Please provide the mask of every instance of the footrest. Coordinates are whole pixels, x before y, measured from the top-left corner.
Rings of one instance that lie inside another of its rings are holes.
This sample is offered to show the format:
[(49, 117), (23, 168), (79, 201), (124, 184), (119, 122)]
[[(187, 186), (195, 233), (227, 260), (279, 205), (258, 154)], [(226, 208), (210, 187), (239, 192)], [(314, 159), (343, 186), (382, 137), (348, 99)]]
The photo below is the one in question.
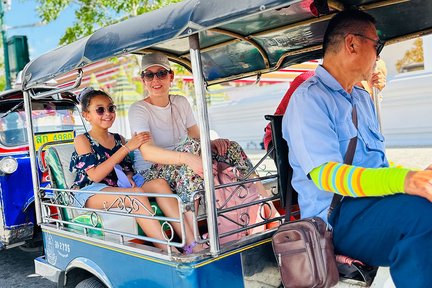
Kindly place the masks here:
[(341, 279), (347, 279), (362, 282), (361, 286), (366, 286), (364, 287), (370, 286), (374, 279), (377, 273), (378, 267), (371, 266), (358, 263), (346, 264), (337, 263), (339, 274)]

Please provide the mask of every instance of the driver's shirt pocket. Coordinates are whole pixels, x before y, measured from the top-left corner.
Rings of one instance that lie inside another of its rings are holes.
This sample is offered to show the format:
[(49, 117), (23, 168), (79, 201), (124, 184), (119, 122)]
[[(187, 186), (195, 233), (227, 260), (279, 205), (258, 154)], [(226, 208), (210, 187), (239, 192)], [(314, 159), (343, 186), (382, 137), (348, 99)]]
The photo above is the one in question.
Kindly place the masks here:
[(377, 128), (371, 125), (367, 125), (365, 128), (360, 130), (360, 133), (363, 140), (365, 144), (366, 148), (372, 151), (380, 151), (384, 153), (385, 147), (384, 142), (385, 138), (384, 137)]
[[(349, 143), (351, 139), (357, 136), (357, 130), (354, 125), (351, 119), (349, 119), (345, 122), (336, 123), (335, 127), (340, 147), (340, 151), (342, 155), (345, 155), (347, 151)], [(357, 159), (358, 155), (356, 155)]]

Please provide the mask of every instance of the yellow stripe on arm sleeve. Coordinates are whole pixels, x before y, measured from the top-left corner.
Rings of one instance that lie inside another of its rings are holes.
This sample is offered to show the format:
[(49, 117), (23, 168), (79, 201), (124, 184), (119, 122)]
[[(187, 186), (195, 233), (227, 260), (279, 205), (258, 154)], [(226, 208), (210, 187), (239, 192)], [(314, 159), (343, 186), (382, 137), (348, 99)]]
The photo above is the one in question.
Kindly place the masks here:
[(411, 170), (403, 168), (365, 168), (333, 162), (328, 162), (314, 169), (310, 172), (310, 176), (315, 185), (319, 188), (323, 190), (339, 194), (345, 196), (355, 197), (376, 196), (380, 196), (400, 193), (404, 193), (404, 184), (407, 173)]

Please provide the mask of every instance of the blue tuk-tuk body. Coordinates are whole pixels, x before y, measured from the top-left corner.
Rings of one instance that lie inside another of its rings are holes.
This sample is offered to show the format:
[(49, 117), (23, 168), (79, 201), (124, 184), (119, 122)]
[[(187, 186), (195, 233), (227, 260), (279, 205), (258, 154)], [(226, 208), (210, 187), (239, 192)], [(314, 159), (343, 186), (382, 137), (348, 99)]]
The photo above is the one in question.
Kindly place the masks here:
[[(20, 245), (33, 240), (41, 242), (40, 235), (35, 235), (36, 228), (33, 186), (31, 176), (31, 167), (23, 103), (23, 93), (19, 88), (0, 93), (0, 213), (0, 250)], [(56, 101), (52, 98), (46, 98), (35, 101), (34, 105), (35, 109), (33, 114), (35, 122), (62, 120), (62, 113), (74, 113), (75, 105), (69, 96), (69, 100)], [(35, 137), (35, 141), (38, 146), (46, 139), (60, 135), (67, 131), (67, 135), (73, 138), (73, 127), (61, 123), (55, 127), (41, 126)], [(48, 183), (47, 174), (40, 174), (41, 185), (45, 187)], [(45, 91), (51, 88), (43, 87), (34, 90), (37, 91)], [(57, 130), (53, 135), (50, 130)]]
[[(197, 242), (207, 244), (209, 248), (192, 256), (158, 250), (150, 242), (156, 242), (181, 249), (185, 243), (169, 237), (163, 243), (136, 232), (135, 217), (151, 218), (165, 223), (174, 222), (183, 223), (183, 217), (172, 219), (159, 215), (138, 215), (131, 213), (122, 205), (100, 209), (79, 208), (73, 205), (74, 195), (83, 191), (70, 189), (73, 177), (65, 170), (73, 150), (72, 143), (46, 149), (47, 170), (50, 174), (54, 196), (49, 202), (40, 197), (46, 189), (40, 187), (33, 137), (29, 129), (29, 137), (35, 199), (38, 208), (37, 219), (43, 233), (45, 256), (35, 259), (36, 272), (62, 286), (80, 283), (80, 287), (257, 287), (259, 273), (265, 279), (259, 287), (279, 287), (282, 283), (270, 283), (271, 279), (281, 280), (271, 272), (278, 266), (271, 250), (271, 237), (275, 231), (274, 227), (266, 227), (261, 231), (223, 244), (224, 237), (282, 220), (283, 216), (272, 219), (266, 218), (258, 224), (240, 223), (235, 230), (220, 233), (217, 218), (241, 207), (217, 208), (215, 194), (220, 187), (215, 187), (213, 180), (206, 95), (206, 86), (274, 71), (303, 61), (320, 58), (324, 31), (329, 20), (337, 11), (354, 6), (361, 8), (377, 18), (381, 39), (391, 42), (432, 32), (432, 2), (427, 0), (398, 1), (366, 0), (317, 1), (287, 0), (209, 1), (187, 0), (179, 3), (135, 17), (101, 29), (90, 35), (39, 57), (27, 65), (23, 72), (25, 80), (23, 87), (27, 119), (31, 117), (31, 103), (41, 95), (30, 91), (34, 86), (56, 77), (76, 71), (78, 76), (73, 86), (57, 88), (61, 91), (78, 88), (87, 66), (106, 59), (131, 53), (140, 55), (155, 51), (165, 53), (171, 61), (182, 65), (193, 72), (199, 124), (204, 176), (204, 190), (195, 192), (202, 196), (201, 210), (194, 212), (194, 237)], [(280, 169), (278, 174), (259, 178), (265, 180), (278, 178), (278, 187), (271, 196), (246, 205), (265, 205), (266, 201), (283, 202), (288, 179), (282, 179)], [(94, 191), (94, 193), (117, 195), (119, 203), (132, 196), (124, 192)], [(194, 203), (183, 203), (177, 195), (172, 195), (178, 202), (180, 211), (194, 210)], [(143, 193), (142, 196), (163, 197), (155, 193)], [(200, 229), (203, 223), (208, 235), (206, 239)], [(399, 19), (412, 19), (409, 23)]]
[(247, 281), (252, 281), (265, 283), (269, 275), (276, 275), (270, 282), (280, 283), (278, 270), (272, 255), (271, 243), (268, 239), (223, 253), (217, 257), (208, 256), (199, 260), (177, 261), (144, 255), (137, 250), (108, 247), (96, 242), (87, 241), (76, 235), (59, 235), (53, 231), (45, 231), (44, 235), (45, 251), (45, 258), (38, 258), (36, 262), (43, 261), (71, 274), (76, 270), (84, 268), (97, 273), (98, 277), (108, 287), (183, 287), (234, 288), (247, 286)]
[(35, 219), (35, 212), (32, 206), (34, 197), (33, 192), (32, 182), (28, 175), (31, 170), (28, 152), (24, 153), (20, 152), (10, 153), (6, 150), (2, 150), (0, 158), (9, 157), (13, 157), (17, 162), (18, 168), (13, 174), (7, 175), (0, 175), (0, 207), (1, 213), (0, 230), (1, 234), (0, 246), (0, 250), (8, 246), (28, 240), (32, 238), (33, 234)]

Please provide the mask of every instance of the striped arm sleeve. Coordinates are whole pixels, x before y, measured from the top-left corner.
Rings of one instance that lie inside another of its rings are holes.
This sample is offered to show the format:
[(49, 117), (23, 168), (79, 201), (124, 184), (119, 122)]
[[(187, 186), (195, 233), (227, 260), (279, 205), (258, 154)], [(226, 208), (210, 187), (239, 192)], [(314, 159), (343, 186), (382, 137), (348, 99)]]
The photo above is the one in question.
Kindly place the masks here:
[(411, 170), (402, 168), (365, 168), (333, 162), (328, 162), (312, 170), (310, 176), (314, 183), (319, 189), (339, 194), (345, 196), (355, 197), (380, 196), (400, 193), (404, 193), (404, 184), (407, 173)]

